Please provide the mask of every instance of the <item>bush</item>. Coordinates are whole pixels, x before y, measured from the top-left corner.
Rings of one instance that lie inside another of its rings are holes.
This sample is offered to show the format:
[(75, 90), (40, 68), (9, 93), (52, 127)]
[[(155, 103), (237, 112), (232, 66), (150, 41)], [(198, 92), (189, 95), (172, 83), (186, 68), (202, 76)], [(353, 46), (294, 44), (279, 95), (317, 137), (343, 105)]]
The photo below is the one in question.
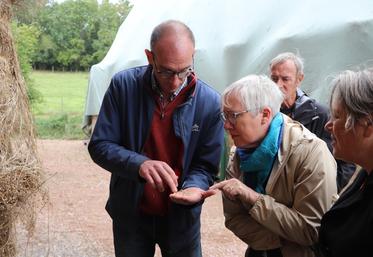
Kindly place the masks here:
[(12, 22), (12, 31), (14, 35), (15, 39), (16, 48), (22, 74), (26, 84), (28, 97), (31, 104), (42, 101), (42, 96), (40, 92), (36, 88), (35, 90), (34, 81), (30, 77), (30, 73), (32, 69), (31, 63), (36, 51), (40, 32), (36, 26), (24, 24), (19, 25), (15, 22)]
[(38, 117), (35, 119), (36, 123), (36, 127), (38, 135), (38, 138), (47, 139), (79, 139), (86, 138), (81, 128), (81, 115), (73, 115), (65, 113), (62, 113), (54, 116)]

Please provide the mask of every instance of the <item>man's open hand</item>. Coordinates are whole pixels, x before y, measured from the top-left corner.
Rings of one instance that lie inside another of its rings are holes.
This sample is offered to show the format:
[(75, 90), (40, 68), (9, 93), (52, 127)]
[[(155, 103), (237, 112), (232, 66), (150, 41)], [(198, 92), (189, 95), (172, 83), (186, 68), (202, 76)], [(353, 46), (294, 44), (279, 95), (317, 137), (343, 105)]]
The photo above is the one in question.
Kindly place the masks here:
[(179, 204), (190, 205), (197, 203), (202, 200), (204, 199), (204, 193), (205, 191), (199, 188), (195, 187), (191, 187), (179, 191), (170, 195), (170, 199), (174, 202)]

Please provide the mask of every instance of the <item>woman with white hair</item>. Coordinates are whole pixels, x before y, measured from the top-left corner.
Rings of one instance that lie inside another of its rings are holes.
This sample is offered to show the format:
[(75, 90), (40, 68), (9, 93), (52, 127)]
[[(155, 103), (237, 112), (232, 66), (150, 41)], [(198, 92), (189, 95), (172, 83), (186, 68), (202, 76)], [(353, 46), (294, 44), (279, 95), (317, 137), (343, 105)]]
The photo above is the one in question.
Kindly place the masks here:
[(336, 192), (336, 164), (332, 155), (323, 141), (310, 132), (302, 125), (279, 112), (283, 97), (282, 91), (266, 76), (250, 75), (234, 83), (223, 92), (222, 99), (222, 117), (225, 129), (229, 132), (234, 142), (227, 168), (227, 176), (226, 180), (214, 185), (206, 193), (206, 197), (215, 193), (218, 188), (223, 194), (223, 203), (226, 227), (242, 240), (249, 245), (245, 255), (250, 257), (259, 256), (270, 256), (299, 257), (314, 256), (311, 246), (317, 241), (320, 222), (322, 215), (330, 208), (333, 196)]
[(353, 162), (362, 167), (355, 175), (341, 193), (339, 198), (330, 210), (323, 216), (320, 231), (320, 245), (323, 252), (323, 256), (333, 257), (356, 256), (372, 256), (373, 228), (373, 127), (373, 68), (361, 71), (345, 71), (333, 80), (332, 85), (333, 86), (330, 104), (331, 108), (331, 118), (328, 122), (325, 127), (332, 135), (333, 154), (337, 158), (346, 161)]

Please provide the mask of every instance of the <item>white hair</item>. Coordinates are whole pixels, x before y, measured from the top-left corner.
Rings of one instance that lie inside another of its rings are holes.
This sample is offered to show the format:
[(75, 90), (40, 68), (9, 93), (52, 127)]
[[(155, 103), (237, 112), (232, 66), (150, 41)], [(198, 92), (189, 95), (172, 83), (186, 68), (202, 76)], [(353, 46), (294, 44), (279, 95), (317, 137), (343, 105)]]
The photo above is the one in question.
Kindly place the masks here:
[(288, 60), (291, 60), (294, 64), (296, 68), (297, 75), (301, 75), (304, 74), (304, 63), (303, 58), (302, 58), (298, 55), (295, 54), (291, 52), (285, 52), (278, 55), (274, 58), (271, 61), (269, 65), (270, 70), (272, 70), (272, 68)]
[(254, 115), (257, 115), (264, 107), (268, 107), (273, 111), (273, 116), (277, 114), (284, 99), (284, 95), (276, 84), (270, 79), (264, 75), (249, 75), (233, 83), (228, 87), (226, 88), (222, 94), (222, 107), (230, 107), (230, 103), (229, 100), (230, 96), (234, 96), (238, 98), (244, 107)]

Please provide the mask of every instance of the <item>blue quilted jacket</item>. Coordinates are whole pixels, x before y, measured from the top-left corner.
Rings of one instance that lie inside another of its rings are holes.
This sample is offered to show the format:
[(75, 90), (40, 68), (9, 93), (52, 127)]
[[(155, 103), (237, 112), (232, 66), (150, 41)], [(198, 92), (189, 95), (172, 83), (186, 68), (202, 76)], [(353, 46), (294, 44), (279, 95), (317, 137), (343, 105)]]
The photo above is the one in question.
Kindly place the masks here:
[[(88, 147), (89, 152), (93, 160), (101, 167), (111, 172), (110, 193), (106, 208), (111, 217), (125, 223), (129, 233), (136, 228), (139, 202), (142, 196), (145, 181), (138, 175), (140, 165), (149, 158), (142, 154), (144, 144), (149, 132), (155, 105), (151, 90), (151, 66), (141, 66), (119, 72), (113, 78), (103, 100), (97, 122)], [(220, 95), (213, 89), (201, 80), (197, 80), (195, 89), (184, 103), (175, 110), (173, 117), (173, 123), (176, 136), (181, 138), (184, 146), (183, 167), (181, 182), (178, 188), (196, 187), (206, 189), (213, 184), (214, 177), (218, 172), (219, 162), (223, 144), (223, 124), (220, 118)], [(190, 241), (200, 235), (200, 223), (201, 203), (190, 206), (172, 204), (169, 211), (169, 234), (175, 249), (180, 249)]]

